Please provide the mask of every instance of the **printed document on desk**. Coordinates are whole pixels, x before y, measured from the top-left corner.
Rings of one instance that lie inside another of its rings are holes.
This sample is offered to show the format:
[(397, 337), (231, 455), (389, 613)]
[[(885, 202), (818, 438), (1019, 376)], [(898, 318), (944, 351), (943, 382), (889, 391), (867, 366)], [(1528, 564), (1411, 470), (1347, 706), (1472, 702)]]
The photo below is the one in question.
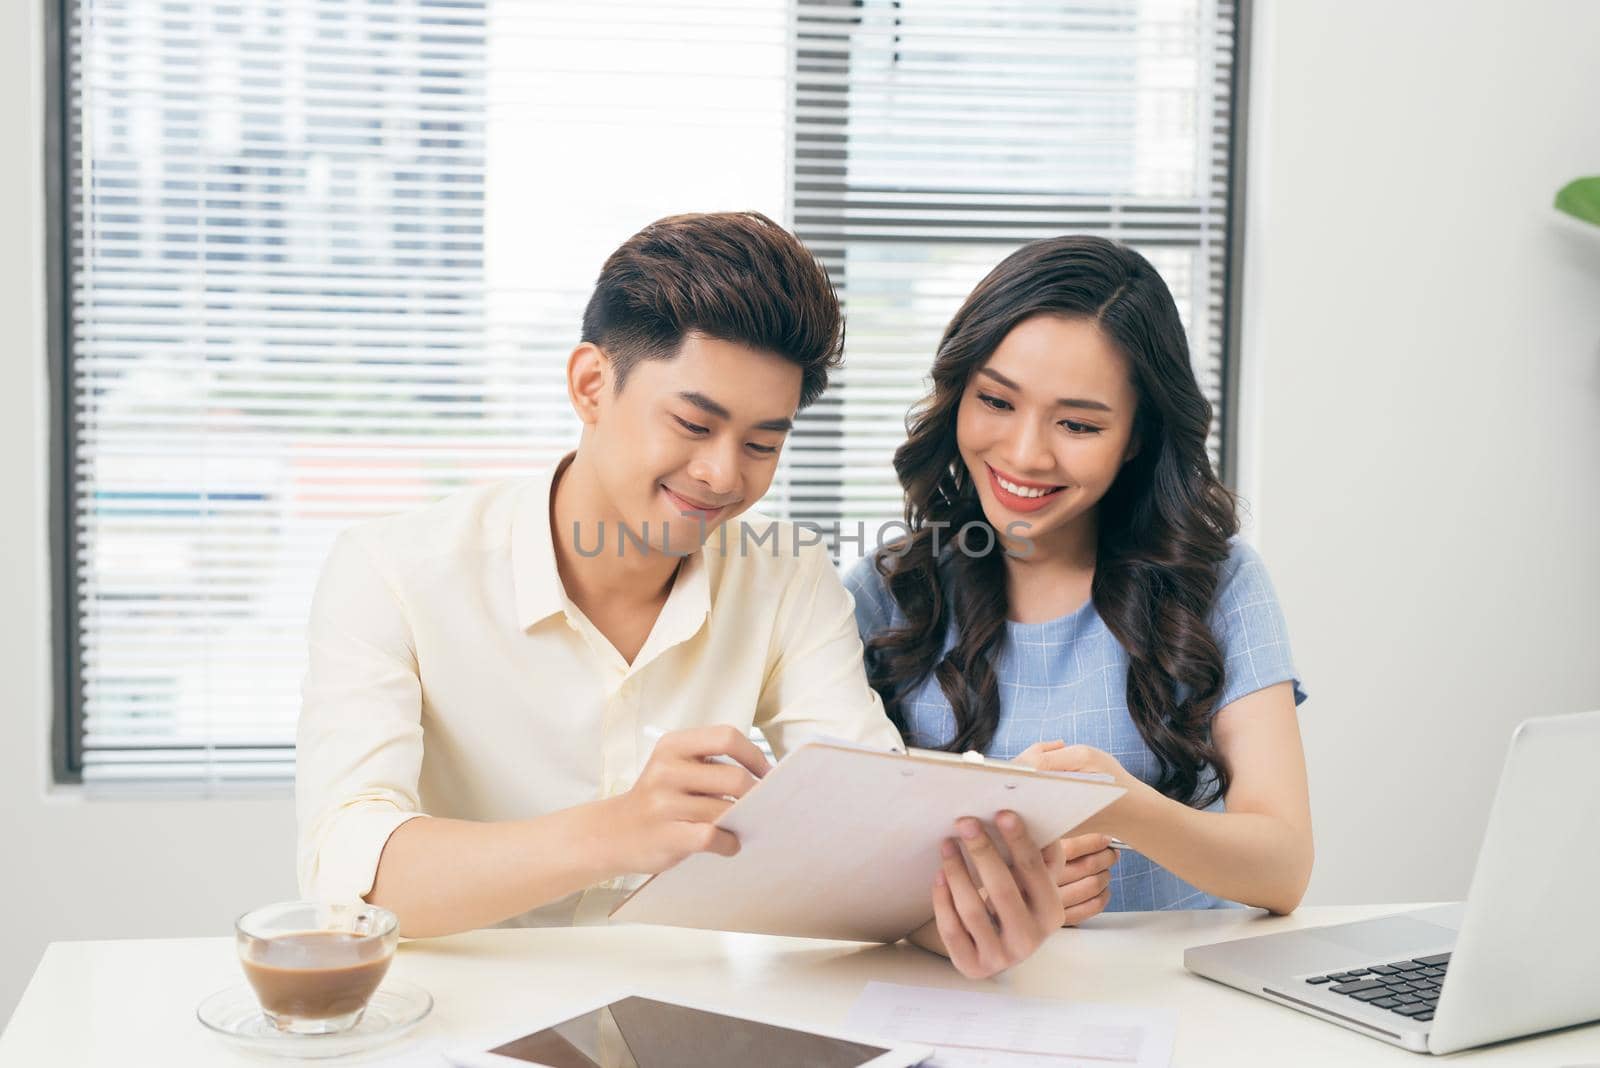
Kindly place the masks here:
[(1175, 1010), (1086, 1003), (871, 982), (856, 1002), (846, 1022), (850, 1030), (884, 1041), (906, 1041), (936, 1048), (935, 1057), (923, 1063), (930, 1068), (1169, 1068), (1175, 1039), (1177, 1016)]

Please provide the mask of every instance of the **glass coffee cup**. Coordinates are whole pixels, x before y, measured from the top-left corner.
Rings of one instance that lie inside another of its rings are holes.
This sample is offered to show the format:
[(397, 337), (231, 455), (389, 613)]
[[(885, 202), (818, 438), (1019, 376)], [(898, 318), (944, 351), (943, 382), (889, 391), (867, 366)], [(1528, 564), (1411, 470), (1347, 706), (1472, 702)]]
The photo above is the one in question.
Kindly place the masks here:
[(388, 970), (399, 939), (397, 916), (384, 908), (357, 902), (347, 904), (300, 901), (267, 905), (245, 914), (236, 921), (236, 946), (244, 971), (264, 1014), (279, 1031), (305, 1035), (338, 1033), (355, 1026)]

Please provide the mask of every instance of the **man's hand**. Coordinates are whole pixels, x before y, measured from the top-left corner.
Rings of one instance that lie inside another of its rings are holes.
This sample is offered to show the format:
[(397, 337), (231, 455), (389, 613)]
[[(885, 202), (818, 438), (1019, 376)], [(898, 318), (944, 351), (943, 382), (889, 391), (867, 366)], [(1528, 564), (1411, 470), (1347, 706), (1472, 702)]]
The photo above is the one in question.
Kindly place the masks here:
[[(942, 865), (933, 888), (934, 920), (912, 937), (914, 942), (946, 954), (961, 973), (970, 978), (987, 978), (1027, 958), (1063, 923), (1064, 913), (1054, 873), (1063, 869), (1059, 842), (1053, 842), (1042, 851), (1035, 847), (1020, 816), (1007, 810), (996, 814), (995, 825), (1012, 859), (1008, 865), (988, 830), (977, 819), (967, 818), (957, 821), (958, 838), (945, 839), (942, 845)], [(973, 881), (969, 861), (982, 886)]]
[[(771, 769), (768, 760), (745, 734), (731, 726), (712, 726), (667, 733), (657, 742), (634, 787), (610, 802), (616, 821), (606, 829), (617, 872), (658, 874), (692, 854), (705, 851), (731, 857), (740, 850), (735, 835), (714, 825), (717, 819)], [(737, 763), (732, 765), (708, 758), (726, 756)]]
[(1117, 861), (1119, 852), (1111, 847), (1109, 835), (1088, 834), (1063, 838), (1060, 842), (1059, 862), (1052, 871), (1064, 912), (1063, 926), (1073, 926), (1103, 911), (1108, 903), (1112, 876), (1111, 869)]

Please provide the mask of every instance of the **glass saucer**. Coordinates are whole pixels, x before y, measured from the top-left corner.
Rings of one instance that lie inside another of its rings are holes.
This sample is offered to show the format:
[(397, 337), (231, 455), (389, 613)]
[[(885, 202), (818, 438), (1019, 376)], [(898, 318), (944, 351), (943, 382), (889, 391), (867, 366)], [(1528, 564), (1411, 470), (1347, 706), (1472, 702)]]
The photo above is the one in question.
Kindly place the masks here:
[(197, 1006), (197, 1017), (208, 1029), (236, 1046), (265, 1054), (308, 1059), (334, 1057), (371, 1049), (396, 1039), (419, 1023), (433, 1007), (432, 995), (417, 985), (390, 978), (374, 993), (361, 1018), (352, 1028), (335, 1034), (303, 1035), (278, 1031), (261, 1011), (249, 984), (241, 982), (210, 995)]

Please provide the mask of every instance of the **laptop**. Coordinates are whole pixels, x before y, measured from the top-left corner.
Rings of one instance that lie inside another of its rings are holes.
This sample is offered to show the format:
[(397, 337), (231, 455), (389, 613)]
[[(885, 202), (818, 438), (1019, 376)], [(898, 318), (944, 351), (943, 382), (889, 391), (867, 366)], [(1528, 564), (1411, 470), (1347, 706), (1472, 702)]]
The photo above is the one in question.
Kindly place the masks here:
[(1515, 730), (1465, 903), (1434, 907), (1365, 921), (1267, 935), (1191, 948), (1184, 953), (1187, 970), (1413, 1051), (1440, 1054), (1600, 1019), (1600, 716), (1599, 711), (1527, 720)]

